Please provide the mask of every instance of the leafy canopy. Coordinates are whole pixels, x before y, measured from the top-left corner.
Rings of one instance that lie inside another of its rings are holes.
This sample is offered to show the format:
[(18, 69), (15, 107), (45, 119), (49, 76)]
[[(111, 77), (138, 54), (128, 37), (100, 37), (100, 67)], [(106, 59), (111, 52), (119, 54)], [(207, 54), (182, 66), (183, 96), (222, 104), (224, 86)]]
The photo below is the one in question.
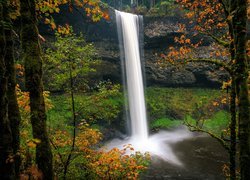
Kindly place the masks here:
[(46, 50), (44, 57), (44, 73), (45, 81), (47, 85), (50, 90), (66, 89), (70, 81), (70, 72), (73, 79), (73, 85), (76, 89), (80, 88), (81, 89), (86, 89), (87, 83), (84, 79), (89, 73), (96, 70), (92, 67), (98, 63), (98, 60), (94, 59), (94, 57), (96, 54), (94, 46), (90, 43), (86, 43), (82, 35), (76, 36), (75, 34), (61, 35), (58, 33), (56, 33), (56, 41), (52, 43), (52, 46)]

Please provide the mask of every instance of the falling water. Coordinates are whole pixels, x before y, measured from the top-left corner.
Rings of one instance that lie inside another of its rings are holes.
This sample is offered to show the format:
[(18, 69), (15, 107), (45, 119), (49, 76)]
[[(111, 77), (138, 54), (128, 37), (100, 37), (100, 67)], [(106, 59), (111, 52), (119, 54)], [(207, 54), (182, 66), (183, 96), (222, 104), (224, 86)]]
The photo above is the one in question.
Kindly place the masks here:
[(128, 100), (128, 105), (129, 109), (128, 114), (128, 119), (130, 120), (131, 130), (131, 136), (126, 139), (122, 140), (116, 139), (111, 141), (107, 146), (110, 149), (114, 147), (123, 148), (123, 145), (130, 144), (133, 146), (136, 151), (148, 152), (161, 158), (169, 162), (177, 165), (181, 165), (181, 163), (175, 155), (170, 146), (172, 144), (190, 137), (190, 132), (185, 129), (179, 129), (170, 132), (162, 131), (156, 134), (149, 136), (148, 133), (146, 111), (143, 82), (142, 71), (140, 56), (141, 56), (139, 38), (140, 33), (139, 29), (140, 21), (142, 17), (132, 14), (118, 11), (116, 11), (116, 17), (118, 33), (120, 45), (121, 59), (124, 71), (124, 82), (126, 87)]
[(128, 103), (132, 134), (132, 138), (138, 139), (140, 141), (145, 141), (148, 137), (147, 121), (145, 104), (144, 91), (142, 72), (140, 57), (139, 38), (139, 16), (133, 14), (122, 12), (116, 11), (117, 23), (123, 38), (122, 39), (123, 45), (121, 46), (124, 53), (124, 61), (125, 69), (126, 85), (128, 93)]

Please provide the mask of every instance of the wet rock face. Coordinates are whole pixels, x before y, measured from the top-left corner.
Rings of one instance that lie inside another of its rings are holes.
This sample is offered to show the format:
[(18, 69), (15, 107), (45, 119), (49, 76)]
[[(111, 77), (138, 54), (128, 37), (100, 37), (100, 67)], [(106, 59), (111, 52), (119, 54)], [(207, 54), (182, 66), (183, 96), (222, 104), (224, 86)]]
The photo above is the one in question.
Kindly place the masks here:
[[(179, 28), (178, 23), (184, 23), (183, 20), (173, 17), (158, 18), (156, 17), (144, 17), (144, 59), (146, 79), (147, 85), (152, 85), (169, 86), (173, 87), (178, 86), (183, 86), (212, 87), (220, 87), (222, 81), (228, 78), (228, 74), (215, 66), (208, 64), (196, 63), (188, 64), (182, 67), (177, 67), (172, 65), (168, 65), (163, 68), (159, 67), (156, 62), (158, 60), (161, 53), (166, 53), (167, 49), (175, 44), (174, 37), (182, 35), (178, 32)], [(109, 60), (113, 59), (113, 62), (117, 64), (118, 69), (120, 65), (119, 52), (119, 48), (114, 48), (117, 47), (117, 41), (111, 41), (106, 44), (110, 44), (105, 48), (98, 46), (100, 51), (99, 52), (100, 56), (104, 59)], [(200, 56), (206, 58), (209, 56), (209, 45), (210, 43), (208, 38), (203, 45), (198, 51), (201, 55)], [(188, 36), (192, 36), (192, 32), (190, 31)], [(196, 37), (198, 42), (198, 37)]]
[(174, 37), (175, 37), (181, 34), (177, 31), (179, 31), (179, 27), (178, 24), (183, 21), (179, 19), (174, 17), (166, 17), (162, 18), (152, 17), (145, 17), (144, 20), (144, 32), (145, 46), (144, 44), (145, 49), (153, 49), (166, 48), (171, 45), (174, 45)]
[(167, 19), (163, 20), (155, 19), (149, 19), (146, 21), (145, 30), (145, 36), (149, 38), (153, 38), (157, 37), (166, 36), (166, 35), (171, 33), (178, 32), (179, 29), (175, 22), (172, 22), (177, 20), (175, 19)]
[[(147, 85), (174, 86), (194, 86), (215, 87), (219, 87), (222, 81), (228, 78), (227, 73), (220, 70), (213, 65), (205, 64), (189, 64), (181, 68), (169, 65), (164, 68), (158, 67), (156, 63), (161, 53), (166, 52), (169, 47), (175, 45), (174, 37), (182, 35), (178, 32), (179, 28), (178, 23), (186, 23), (181, 18), (175, 17), (144, 17), (144, 59), (146, 79)], [(99, 68), (99, 73), (92, 77), (101, 80), (105, 80), (110, 79), (115, 82), (122, 83), (122, 76), (120, 54), (115, 17), (114, 12), (111, 12), (111, 20), (107, 22), (103, 20), (97, 23), (93, 23), (85, 19), (78, 14), (77, 13), (73, 14), (66, 13), (61, 20), (63, 22), (72, 22), (73, 29), (77, 32), (83, 32), (88, 42), (93, 42), (97, 49), (97, 53), (100, 59), (102, 59), (102, 63)], [(205, 41), (204, 46), (205, 52), (210, 43), (209, 44), (209, 39)], [(193, 32), (187, 27), (187, 33), (191, 38)], [(199, 54), (205, 55), (204, 50)]]
[(216, 66), (203, 64), (189, 64), (181, 67), (177, 67), (172, 65), (168, 65), (167, 67), (163, 68), (159, 67), (154, 63), (150, 62), (146, 64), (147, 84), (150, 85), (158, 85), (162, 86), (179, 87), (177, 86), (186, 87), (220, 87), (221, 85), (222, 80), (226, 79), (228, 78), (228, 74), (218, 69)]

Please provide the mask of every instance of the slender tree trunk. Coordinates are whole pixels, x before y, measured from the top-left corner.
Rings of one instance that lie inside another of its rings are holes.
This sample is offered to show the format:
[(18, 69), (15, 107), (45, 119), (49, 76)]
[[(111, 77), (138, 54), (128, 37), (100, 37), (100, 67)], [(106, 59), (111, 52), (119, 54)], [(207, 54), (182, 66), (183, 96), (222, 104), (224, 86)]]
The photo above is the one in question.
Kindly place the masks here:
[(235, 3), (233, 19), (234, 32), (235, 56), (235, 62), (234, 67), (235, 65), (236, 80), (235, 78), (236, 86), (236, 90), (239, 103), (239, 136), (240, 158), (240, 172), (242, 180), (250, 180), (250, 119), (249, 104), (248, 87), (247, 83), (248, 75), (248, 66), (246, 54), (246, 40), (247, 7), (247, 0), (236, 0), (232, 3)]
[(76, 134), (76, 115), (75, 108), (74, 91), (74, 86), (72, 74), (72, 64), (70, 61), (69, 65), (70, 83), (70, 89), (71, 97), (72, 109), (73, 125), (73, 134), (71, 150), (69, 154), (65, 163), (64, 170), (64, 174), (63, 179), (66, 180), (68, 169), (68, 168), (70, 164), (71, 158), (75, 148)]
[(236, 121), (236, 95), (235, 84), (235, 80), (233, 76), (232, 79), (232, 88), (230, 94), (230, 112), (231, 116), (230, 129), (230, 153), (229, 151), (230, 157), (230, 180), (235, 180), (236, 178)]
[[(20, 166), (20, 157), (19, 153), (20, 143), (20, 137), (19, 126), (21, 119), (21, 118), (17, 101), (16, 90), (15, 92), (16, 82), (16, 76), (15, 69), (13, 44), (12, 27), (9, 28), (5, 30), (6, 44), (6, 52), (5, 59), (6, 69), (8, 76), (8, 90), (7, 94), (8, 100), (8, 116), (10, 124), (12, 135), (13, 142), (12, 143), (13, 151), (15, 158), (14, 157), (15, 167), (15, 173), (17, 177), (18, 178)], [(4, 17), (5, 17), (6, 22), (7, 22), (11, 24), (12, 23), (10, 19), (6, 13)], [(5, 7), (6, 10), (9, 7)]]
[[(237, 118), (236, 99), (236, 93), (235, 80), (235, 76), (234, 71), (235, 73), (234, 67), (230, 67), (232, 68), (231, 80), (232, 78), (230, 97), (230, 113), (231, 117), (230, 124), (230, 165), (230, 180), (236, 180), (236, 157), (237, 149), (236, 145), (237, 135), (236, 130), (237, 122)], [(231, 62), (230, 62), (232, 65), (235, 58), (235, 53), (234, 42), (232, 41), (230, 43), (229, 49), (231, 57)], [(234, 34), (233, 27), (230, 21), (228, 21), (229, 33), (232, 40), (235, 39), (234, 38)], [(228, 12), (230, 12), (230, 10), (228, 6), (228, 11), (226, 11), (226, 17), (230, 16), (229, 15)]]
[(8, 116), (9, 118), (13, 141), (12, 145), (14, 154), (15, 156), (15, 172), (17, 176), (19, 175), (20, 163), (20, 156), (19, 152), (20, 146), (20, 135), (19, 126), (21, 119), (21, 118), (17, 101), (16, 90), (15, 92), (16, 82), (16, 77), (14, 64), (13, 51), (12, 33), (13, 32), (10, 31), (6, 32), (6, 39), (8, 39), (6, 43), (6, 48), (8, 53), (7, 53), (5, 58), (6, 62), (7, 72), (9, 77), (8, 80), (8, 90), (7, 94), (8, 98)]
[(0, 58), (0, 131), (1, 129), (0, 138), (0, 179), (5, 179), (10, 180), (14, 179), (15, 175), (14, 167), (14, 163), (11, 159), (13, 156), (12, 141), (12, 137), (9, 120), (8, 117), (8, 108), (7, 91), (8, 75), (6, 71), (6, 67), (4, 57), (5, 59), (6, 50), (5, 31), (4, 23), (4, 8), (7, 2), (3, 0), (0, 4)]
[(25, 67), (25, 79), (26, 87), (29, 93), (30, 97), (31, 119), (33, 133), (33, 137), (41, 141), (36, 148), (36, 161), (38, 168), (42, 171), (43, 175), (43, 179), (48, 180), (53, 180), (53, 168), (51, 147), (49, 141), (46, 124), (46, 119), (45, 104), (43, 95), (42, 72), (42, 63), (41, 52), (38, 34), (39, 34), (37, 26), (37, 19), (35, 9), (35, 0), (21, 0), (21, 11), (22, 25), (21, 34), (22, 46), (24, 55)]

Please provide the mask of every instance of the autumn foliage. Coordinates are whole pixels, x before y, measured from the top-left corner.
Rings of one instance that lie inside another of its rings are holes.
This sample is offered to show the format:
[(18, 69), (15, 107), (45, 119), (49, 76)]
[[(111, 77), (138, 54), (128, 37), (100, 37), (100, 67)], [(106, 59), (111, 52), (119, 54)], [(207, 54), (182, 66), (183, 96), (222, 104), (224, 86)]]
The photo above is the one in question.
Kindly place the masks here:
[[(230, 55), (228, 48), (230, 41), (230, 37), (227, 30), (228, 26), (227, 22), (227, 18), (231, 17), (225, 17), (223, 6), (215, 0), (208, 1), (206, 0), (177, 0), (178, 4), (180, 5), (180, 9), (184, 12), (184, 18), (186, 18), (188, 22), (187, 24), (179, 24), (179, 30), (178, 30), (181, 35), (175, 37), (174, 40), (176, 42), (176, 46), (169, 47), (167, 54), (161, 54), (161, 58), (160, 62), (169, 62), (173, 64), (187, 63), (188, 62), (203, 59), (214, 59), (224, 61), (228, 59)], [(207, 47), (205, 56), (200, 53), (200, 49), (204, 42), (204, 38), (208, 39), (213, 40), (209, 47)], [(186, 34), (187, 31), (190, 31), (190, 27), (192, 32), (193, 32), (191, 36)]]
[(114, 148), (107, 152), (103, 151), (99, 152), (97, 156), (97, 161), (94, 162), (90, 164), (94, 171), (98, 176), (101, 179), (137, 179), (139, 176), (140, 172), (144, 171), (146, 168), (150, 159), (150, 155), (146, 153), (144, 154), (143, 154), (139, 152), (133, 152), (135, 153), (130, 155), (126, 155), (127, 150), (128, 151), (134, 151), (134, 150), (131, 145), (125, 145), (123, 150), (120, 150), (116, 148)]
[[(80, 177), (84, 177), (94, 179), (121, 179), (125, 178), (132, 179), (137, 179), (140, 173), (145, 170), (149, 162), (150, 158), (149, 154), (142, 154), (138, 152), (134, 154), (130, 155), (126, 155), (127, 149), (133, 149), (130, 145), (127, 146), (122, 150), (115, 148), (108, 151), (96, 149), (98, 144), (102, 138), (101, 133), (96, 129), (90, 128), (88, 124), (84, 121), (78, 125), (78, 132), (76, 138), (76, 145), (73, 152), (73, 156), (72, 160), (70, 164), (69, 172), (69, 176)], [(51, 141), (54, 148), (55, 158), (55, 168), (59, 177), (61, 176), (60, 174), (65, 165), (67, 155), (70, 151), (72, 140), (70, 133), (67, 131), (56, 130), (51, 135)], [(79, 172), (78, 167), (83, 168), (83, 172)]]
[(61, 7), (67, 5), (70, 12), (74, 11), (73, 10), (77, 11), (82, 12), (81, 10), (84, 10), (84, 15), (91, 18), (94, 22), (98, 21), (102, 18), (109, 20), (109, 16), (107, 10), (103, 10), (105, 9), (101, 7), (101, 1), (99, 0), (50, 0), (47, 0), (43, 1), (38, 1), (36, 5), (37, 12), (40, 18), (43, 19), (44, 23), (49, 25), (53, 29), (57, 29), (58, 32), (64, 34), (68, 34), (69, 32), (69, 28), (68, 24), (62, 25), (57, 25), (52, 15), (55, 13), (60, 13)]
[[(143, 154), (139, 152), (135, 152), (130, 155), (126, 154), (127, 151), (134, 151), (131, 145), (127, 145), (121, 150), (115, 148), (108, 151), (106, 150), (99, 150), (98, 145), (102, 139), (102, 135), (99, 130), (91, 128), (84, 120), (77, 125), (77, 134), (75, 142), (75, 147), (72, 153), (73, 157), (69, 167), (68, 176), (77, 177), (88, 177), (92, 179), (115, 179), (119, 178), (138, 179), (140, 172), (144, 171), (148, 165), (151, 157), (147, 153)], [(30, 131), (29, 118), (30, 107), (29, 106), (29, 92), (23, 92), (18, 85), (16, 88), (17, 98), (18, 96), (18, 102), (23, 120), (21, 124), (21, 136), (22, 140), (20, 152), (22, 158), (21, 179), (25, 180), (31, 177), (34, 179), (39, 179), (43, 176), (33, 161), (35, 155), (34, 152), (36, 145), (40, 143), (40, 139), (33, 139)], [(73, 128), (69, 126), (65, 130), (57, 129), (49, 129), (51, 143), (53, 147), (55, 171), (57, 177), (62, 177), (62, 173), (67, 159), (67, 157), (71, 150), (72, 140), (72, 136), (69, 129)], [(45, 91), (44, 94), (47, 110), (53, 108), (53, 104), (49, 99), (49, 93)]]
[[(53, 17), (53, 14), (57, 14), (61, 12), (61, 8), (67, 6), (69, 11), (69, 12), (76, 11), (80, 12), (83, 16), (86, 16), (90, 18), (93, 22), (97, 22), (98, 21), (102, 18), (109, 20), (109, 16), (107, 8), (103, 4), (100, 0), (37, 0), (36, 3), (36, 8), (37, 16), (42, 23), (47, 24), (52, 28), (50, 29), (56, 30), (60, 33), (62, 34), (66, 34), (70, 33), (70, 29), (68, 24), (64, 24), (60, 25), (56, 23)], [(15, 20), (16, 18), (20, 16), (20, 1), (18, 0), (9, 0), (8, 2), (11, 10), (9, 14), (12, 19)]]

